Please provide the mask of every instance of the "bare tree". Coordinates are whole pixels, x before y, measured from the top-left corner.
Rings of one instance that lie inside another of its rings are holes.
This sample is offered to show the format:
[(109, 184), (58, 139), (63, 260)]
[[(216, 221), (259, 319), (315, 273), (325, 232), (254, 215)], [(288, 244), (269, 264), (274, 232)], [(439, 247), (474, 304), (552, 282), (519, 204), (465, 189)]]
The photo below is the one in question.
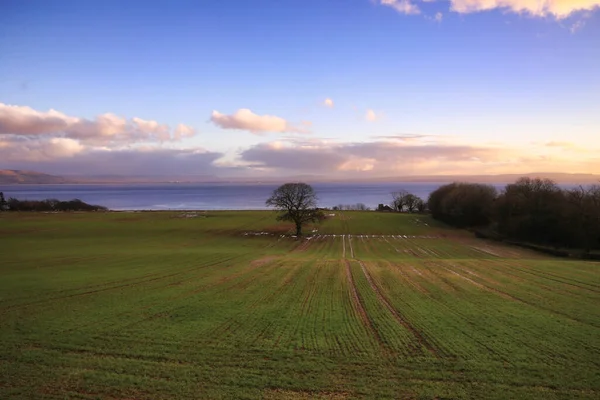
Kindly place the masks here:
[(409, 213), (412, 213), (417, 209), (418, 203), (421, 199), (415, 195), (414, 195), (410, 193), (405, 196), (404, 202), (406, 207), (406, 208)]
[(425, 202), (421, 199), (415, 195), (405, 190), (400, 191), (392, 193), (393, 201), (392, 199), (391, 207), (396, 211), (401, 212), (405, 210), (410, 213), (412, 213), (418, 210), (424, 209), (424, 205), (420, 204)]
[(309, 222), (315, 222), (321, 219), (322, 214), (316, 208), (316, 193), (310, 185), (303, 183), (287, 183), (274, 190), (272, 195), (266, 202), (267, 206), (275, 208), (282, 211), (277, 220), (291, 221), (295, 223), (297, 236), (302, 236), (302, 225)]
[(405, 205), (405, 199), (406, 197), (409, 193), (405, 190), (400, 190), (400, 191), (392, 193), (392, 202), (390, 205), (393, 210), (399, 212), (403, 211)]

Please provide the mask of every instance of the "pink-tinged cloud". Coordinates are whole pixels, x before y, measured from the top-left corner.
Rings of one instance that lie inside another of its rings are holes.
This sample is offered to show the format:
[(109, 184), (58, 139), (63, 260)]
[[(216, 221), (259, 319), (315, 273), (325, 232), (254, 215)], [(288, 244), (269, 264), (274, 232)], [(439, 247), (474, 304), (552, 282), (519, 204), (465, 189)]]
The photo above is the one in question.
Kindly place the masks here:
[(412, 14), (420, 14), (420, 10), (415, 1), (407, 0), (380, 0), (380, 4), (390, 7), (400, 13), (409, 15)]
[(600, 0), (451, 0), (451, 9), (456, 12), (463, 13), (468, 13), (498, 9), (520, 13), (524, 13), (539, 17), (543, 17), (551, 15), (559, 19), (565, 18), (578, 11), (589, 11), (594, 9), (600, 7)]
[(181, 139), (193, 137), (196, 133), (195, 129), (189, 126), (182, 124), (178, 124), (174, 132), (174, 136), (175, 140), (181, 140)]
[(278, 142), (255, 145), (241, 153), (242, 160), (258, 166), (275, 169), (292, 170), (307, 172), (365, 171), (391, 172), (408, 166), (435, 161), (439, 163), (468, 162), (478, 159), (493, 160), (498, 160), (502, 158), (497, 149), (460, 145), (450, 145), (438, 144), (426, 145), (422, 144), (410, 145), (399, 142), (380, 141), (367, 143), (297, 143), (287, 144)]
[(78, 120), (52, 109), (46, 112), (39, 112), (29, 107), (23, 106), (17, 106), (0, 103), (0, 134), (35, 135), (61, 131)]
[(326, 98), (323, 103), (323, 105), (329, 108), (333, 108), (334, 106), (334, 101), (330, 98)]
[(372, 122), (376, 121), (382, 117), (382, 113), (378, 113), (371, 109), (368, 109), (365, 114), (365, 120), (371, 122)]
[(168, 125), (135, 117), (130, 121), (110, 113), (106, 113), (98, 116), (92, 120), (70, 116), (52, 109), (45, 112), (38, 111), (26, 106), (16, 106), (0, 103), (0, 135), (33, 136), (45, 136), (74, 139), (86, 144), (103, 145), (120, 143), (125, 144), (143, 142), (159, 142), (177, 140), (195, 135), (195, 131), (190, 127), (181, 124), (172, 132)]
[(17, 162), (52, 162), (60, 159), (69, 158), (85, 151), (85, 147), (76, 140), (67, 138), (52, 138), (46, 139), (19, 137), (4, 138), (0, 135), (0, 157), (3, 161), (8, 163)]
[(241, 160), (261, 170), (280, 171), (293, 171), (293, 173), (309, 173), (336, 176), (358, 174), (365, 177), (404, 175), (451, 174), (484, 174), (513, 173), (539, 171), (554, 171), (590, 173), (600, 164), (598, 159), (583, 153), (578, 154), (577, 158), (556, 155), (551, 151), (545, 151), (543, 146), (538, 148), (536, 154), (530, 150), (506, 147), (469, 145), (446, 143), (430, 143), (415, 141), (387, 140), (362, 143), (333, 143), (301, 142), (295, 141), (257, 144), (241, 153)]
[(569, 148), (573, 148), (577, 146), (573, 143), (564, 141), (551, 141), (544, 144), (546, 145), (545, 146), (550, 147)]
[(224, 154), (196, 148), (190, 149), (171, 149), (156, 147), (146, 147), (131, 149), (110, 150), (105, 148), (94, 148), (84, 147), (75, 140), (64, 138), (56, 138), (44, 139), (14, 136), (9, 139), (0, 137), (0, 169), (21, 169), (42, 171), (50, 173), (73, 175), (141, 175), (150, 176), (181, 175), (212, 175), (238, 169), (216, 167), (213, 163)]
[(304, 123), (305, 127), (297, 127), (292, 125), (285, 119), (277, 116), (267, 115), (258, 115), (254, 113), (249, 109), (239, 109), (233, 114), (229, 115), (223, 114), (215, 110), (212, 113), (210, 119), (214, 124), (224, 129), (243, 130), (248, 131), (254, 134), (260, 134), (269, 132), (276, 133), (307, 133), (306, 125), (310, 125), (310, 123)]
[[(505, 11), (539, 17), (553, 16), (557, 19), (562, 19), (568, 17), (577, 12), (591, 11), (600, 7), (600, 0), (450, 0), (444, 2), (448, 3), (451, 11), (463, 14), (495, 10)], [(390, 7), (403, 14), (420, 14), (423, 3), (429, 3), (433, 0), (378, 0), (379, 4)], [(433, 19), (439, 21), (443, 18), (442, 14), (438, 12)], [(582, 26), (578, 25), (573, 27), (576, 30)]]

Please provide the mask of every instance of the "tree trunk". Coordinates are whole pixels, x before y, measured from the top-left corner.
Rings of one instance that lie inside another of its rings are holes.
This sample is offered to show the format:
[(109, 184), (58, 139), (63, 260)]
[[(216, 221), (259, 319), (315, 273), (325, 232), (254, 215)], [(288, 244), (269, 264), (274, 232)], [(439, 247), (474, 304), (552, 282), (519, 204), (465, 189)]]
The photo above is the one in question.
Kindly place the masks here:
[(301, 223), (297, 222), (296, 223), (296, 236), (300, 237), (302, 234), (302, 227)]

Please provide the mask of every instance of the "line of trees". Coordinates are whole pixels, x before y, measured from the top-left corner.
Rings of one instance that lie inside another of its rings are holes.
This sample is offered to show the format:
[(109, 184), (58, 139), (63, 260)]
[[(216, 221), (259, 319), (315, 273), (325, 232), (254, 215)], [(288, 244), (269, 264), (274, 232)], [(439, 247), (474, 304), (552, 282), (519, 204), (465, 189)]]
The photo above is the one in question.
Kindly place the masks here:
[(501, 237), (526, 242), (551, 246), (555, 248), (563, 247), (582, 248), (587, 254), (593, 249), (600, 249), (600, 185), (582, 186), (572, 189), (561, 189), (553, 180), (536, 178), (521, 178), (514, 183), (509, 184), (499, 193), (493, 186), (481, 184), (463, 183), (453, 183), (442, 186), (429, 195), (428, 208), (434, 218), (458, 227), (484, 228)]
[(42, 212), (65, 211), (107, 211), (107, 208), (102, 206), (88, 204), (79, 199), (75, 199), (67, 201), (61, 201), (56, 199), (34, 200), (19, 200), (15, 198), (10, 198), (6, 200), (3, 193), (0, 191), (0, 211), (35, 211)]

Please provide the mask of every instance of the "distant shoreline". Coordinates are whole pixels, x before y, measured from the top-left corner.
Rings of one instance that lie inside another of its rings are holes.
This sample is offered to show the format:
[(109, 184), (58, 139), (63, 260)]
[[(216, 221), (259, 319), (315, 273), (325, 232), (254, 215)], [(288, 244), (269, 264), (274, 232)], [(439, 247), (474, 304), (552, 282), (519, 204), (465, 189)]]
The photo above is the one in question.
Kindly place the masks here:
[(538, 172), (516, 174), (474, 175), (413, 175), (393, 177), (364, 177), (357, 178), (339, 177), (331, 178), (315, 175), (308, 175), (281, 177), (247, 178), (238, 177), (222, 178), (211, 176), (167, 176), (163, 177), (139, 176), (65, 176), (51, 175), (34, 171), (10, 170), (0, 170), (0, 185), (134, 185), (155, 184), (168, 185), (172, 184), (241, 185), (274, 185), (289, 182), (297, 182), (301, 181), (313, 184), (384, 184), (407, 183), (421, 183), (425, 184), (438, 183), (443, 184), (457, 181), (474, 183), (495, 184), (504, 184), (512, 182), (521, 177), (540, 178), (550, 179), (560, 184), (600, 184), (600, 175), (584, 173)]

